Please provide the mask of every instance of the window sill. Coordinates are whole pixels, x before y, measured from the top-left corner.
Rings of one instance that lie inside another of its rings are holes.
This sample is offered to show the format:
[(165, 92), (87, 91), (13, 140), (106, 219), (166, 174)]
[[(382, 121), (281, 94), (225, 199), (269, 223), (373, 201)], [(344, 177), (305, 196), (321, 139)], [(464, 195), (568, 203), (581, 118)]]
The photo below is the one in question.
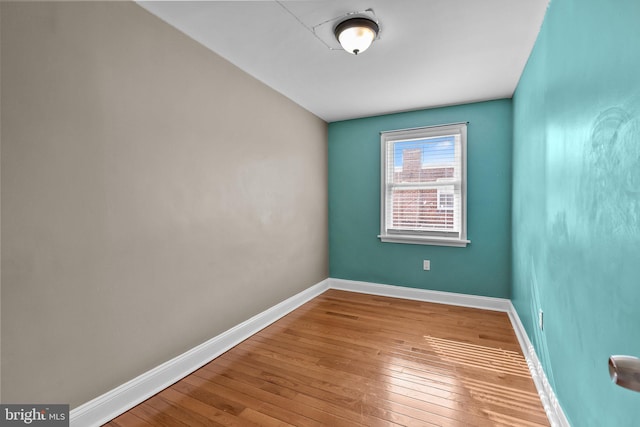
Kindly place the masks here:
[(465, 247), (471, 242), (468, 240), (445, 238), (431, 237), (404, 235), (379, 235), (378, 237), (382, 242), (391, 243), (418, 244), (423, 245), (448, 246), (451, 247)]

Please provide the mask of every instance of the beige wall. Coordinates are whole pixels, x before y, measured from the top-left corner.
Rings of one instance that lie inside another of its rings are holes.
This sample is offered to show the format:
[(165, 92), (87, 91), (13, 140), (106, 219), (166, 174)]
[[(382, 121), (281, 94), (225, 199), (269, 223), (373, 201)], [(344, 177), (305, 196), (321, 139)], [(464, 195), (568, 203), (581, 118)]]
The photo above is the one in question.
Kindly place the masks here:
[(4, 402), (70, 403), (73, 408), (119, 385), (327, 277), (327, 183), (326, 124), (134, 4), (117, 2), (1, 3), (1, 50), (2, 320), (2, 393)]

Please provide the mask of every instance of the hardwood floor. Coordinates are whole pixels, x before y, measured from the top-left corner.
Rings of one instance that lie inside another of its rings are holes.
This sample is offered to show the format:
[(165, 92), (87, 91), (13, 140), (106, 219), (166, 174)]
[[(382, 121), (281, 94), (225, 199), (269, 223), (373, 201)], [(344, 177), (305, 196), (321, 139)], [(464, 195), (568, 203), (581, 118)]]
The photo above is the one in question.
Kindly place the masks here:
[(503, 313), (346, 292), (329, 290), (237, 346), (187, 377), (110, 422), (109, 426), (386, 426), (549, 426), (547, 419), (507, 315)]

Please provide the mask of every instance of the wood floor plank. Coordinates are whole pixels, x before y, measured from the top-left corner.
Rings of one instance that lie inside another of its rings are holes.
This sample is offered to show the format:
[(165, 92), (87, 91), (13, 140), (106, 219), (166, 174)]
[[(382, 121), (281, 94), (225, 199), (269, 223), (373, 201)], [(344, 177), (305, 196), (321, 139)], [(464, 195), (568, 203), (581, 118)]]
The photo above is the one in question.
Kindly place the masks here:
[[(247, 358), (259, 355), (269, 358), (276, 358), (277, 363), (288, 363), (305, 369), (311, 363), (337, 370), (355, 373), (361, 376), (388, 376), (393, 376), (398, 373), (404, 375), (410, 371), (415, 378), (426, 376), (450, 377), (449, 382), (457, 380), (458, 372), (464, 369), (462, 365), (454, 367), (456, 371), (442, 369), (437, 370), (428, 364), (417, 364), (406, 360), (399, 362), (393, 358), (385, 358), (382, 367), (375, 363), (375, 357), (368, 360), (360, 360), (352, 358), (346, 358), (339, 355), (328, 355), (318, 348), (318, 354), (324, 354), (323, 358), (316, 362), (314, 358), (304, 361), (304, 354), (296, 354), (295, 349), (275, 347), (268, 343), (264, 342), (255, 348), (252, 354), (247, 354)], [(467, 368), (467, 377), (476, 377), (481, 380), (487, 377), (486, 372), (475, 372)], [(241, 352), (253, 343), (250, 339), (236, 349)], [(500, 372), (499, 376), (512, 382), (518, 380)], [(351, 363), (354, 359), (358, 363)]]
[[(214, 400), (218, 398), (218, 394), (222, 394), (228, 399), (242, 403), (248, 408), (252, 408), (271, 417), (299, 426), (319, 427), (323, 424), (298, 413), (292, 411), (286, 407), (279, 406), (268, 401), (258, 399), (235, 389), (222, 384), (203, 385), (202, 380), (195, 377), (203, 373), (197, 371), (196, 373), (175, 384), (170, 388), (183, 393), (195, 397), (206, 405), (209, 396), (213, 396)], [(190, 384), (195, 381), (195, 385)]]
[(253, 422), (258, 425), (268, 427), (296, 427), (292, 424), (290, 424), (272, 417), (261, 412), (259, 412), (251, 408), (246, 408), (241, 415), (242, 418)]
[(144, 402), (130, 410), (133, 414), (155, 426), (173, 427), (190, 426), (185, 422), (173, 417), (167, 413), (156, 409)]
[[(361, 358), (365, 361), (374, 361), (383, 362), (391, 366), (391, 361), (398, 361), (398, 355), (402, 355), (402, 367), (418, 367), (427, 365), (431, 367), (446, 367), (451, 365), (447, 362), (442, 360), (442, 356), (424, 346), (418, 347), (414, 345), (410, 345), (397, 349), (392, 353), (384, 352), (377, 348), (372, 348), (369, 352), (359, 349), (353, 351), (338, 343), (320, 339), (321, 346), (318, 350), (318, 341), (302, 336), (293, 336), (286, 330), (282, 333), (273, 335), (257, 336), (253, 339), (271, 346), (294, 350), (303, 353), (322, 354), (326, 356), (343, 356), (351, 358)], [(425, 341), (431, 342), (432, 347), (444, 348), (443, 353), (452, 358), (457, 358), (460, 365), (492, 370), (499, 372), (528, 377), (529, 373), (526, 363), (516, 352), (496, 351), (490, 348), (466, 344), (462, 346), (443, 342), (432, 337), (425, 337)]]
[(234, 377), (231, 372), (223, 375), (214, 375), (206, 379), (201, 377), (203, 371), (198, 371), (196, 375), (187, 377), (183, 381), (195, 386), (209, 390), (214, 390), (222, 388), (226, 388), (227, 392), (232, 391), (238, 392), (246, 395), (257, 401), (269, 402), (281, 408), (286, 408), (301, 417), (298, 425), (304, 425), (311, 424), (321, 426), (329, 425), (347, 427), (354, 424), (339, 414), (330, 413), (317, 408), (299, 404), (290, 398), (270, 391), (266, 391), (245, 383), (238, 378)]
[(226, 373), (232, 372), (234, 376), (244, 378), (247, 382), (255, 384), (256, 380), (268, 382), (282, 387), (295, 389), (300, 392), (292, 399), (306, 405), (318, 407), (318, 405), (340, 413), (346, 418), (356, 422), (362, 422), (365, 413), (368, 417), (368, 425), (389, 425), (389, 423), (400, 423), (405, 425), (414, 421), (406, 414), (401, 413), (396, 414), (394, 411), (384, 412), (388, 404), (375, 396), (362, 393), (349, 393), (332, 386), (326, 387), (318, 386), (314, 378), (301, 376), (297, 377), (271, 373), (261, 366), (257, 367), (248, 364), (228, 362), (220, 359), (218, 364), (214, 367), (209, 367), (210, 371), (215, 373), (219, 370)]
[(549, 426), (548, 422), (508, 317), (505, 313), (333, 290), (329, 290), (290, 313), (177, 383), (110, 422), (109, 426), (249, 426), (258, 425), (278, 427), (297, 426), (451, 426)]
[[(227, 369), (238, 369), (272, 382), (285, 384), (297, 389), (303, 389), (307, 386), (334, 393), (335, 397), (323, 395), (322, 400), (329, 400), (336, 399), (339, 403), (343, 399), (363, 399), (368, 396), (372, 397), (370, 390), (377, 390), (384, 387), (379, 383), (373, 384), (370, 380), (365, 387), (356, 387), (361, 382), (354, 378), (348, 378), (342, 383), (338, 384), (325, 381), (322, 370), (304, 369), (292, 365), (284, 366), (281, 363), (277, 366), (267, 364), (251, 358), (250, 363), (243, 361), (228, 362), (225, 358), (220, 358), (215, 367)], [(412, 393), (399, 387), (392, 390), (385, 387), (384, 399), (392, 403), (397, 403), (409, 406), (424, 407), (429, 404), (435, 404), (443, 407), (486, 417), (479, 413), (472, 407), (467, 407), (468, 393), (458, 396), (451, 392), (432, 395), (433, 387), (428, 388), (420, 392)], [(537, 393), (530, 394), (521, 399), (517, 398), (508, 405), (502, 405), (497, 393), (489, 394), (478, 386), (477, 396), (489, 404), (494, 409), (501, 409), (508, 414), (515, 414), (514, 410), (529, 409), (531, 405), (526, 399), (534, 405), (538, 404), (537, 399)], [(382, 404), (384, 407), (385, 402), (379, 401), (378, 405)], [(501, 408), (494, 408), (492, 406), (501, 406)], [(213, 370), (213, 365), (207, 368)]]
[[(431, 395), (430, 389), (426, 393), (422, 392), (419, 398), (423, 402), (414, 401), (415, 405), (424, 408), (429, 407), (433, 404), (443, 406), (444, 408), (455, 409), (462, 412), (467, 412), (473, 415), (481, 415), (481, 411), (475, 409), (474, 405), (470, 405), (467, 392), (463, 397), (454, 398), (449, 395), (447, 398)], [(411, 404), (406, 402), (415, 399), (416, 393), (412, 394), (399, 392), (399, 394), (391, 393), (387, 390), (384, 395), (393, 403), (396, 402), (411, 406)], [(353, 371), (346, 371), (342, 374), (354, 374), (348, 378), (347, 384), (358, 384), (357, 376), (364, 378), (371, 378), (371, 374), (358, 374)], [(280, 361), (276, 369), (289, 373), (298, 370), (302, 371), (302, 367), (297, 367)], [(380, 382), (385, 381), (384, 377), (380, 377), (377, 384), (372, 381), (367, 382), (369, 386), (374, 389), (381, 389)], [(251, 358), (251, 364), (265, 369), (256, 358)], [(449, 413), (449, 411), (434, 407), (431, 412), (438, 413)], [(314, 374), (314, 369), (310, 367), (305, 370), (309, 376)], [(322, 369), (318, 370), (320, 377), (322, 374)], [(390, 373), (389, 379), (393, 378), (393, 373)], [(351, 392), (350, 395), (357, 395), (356, 392)], [(537, 394), (534, 394), (534, 399), (537, 399)], [(249, 365), (242, 368), (249, 369)], [(511, 411), (511, 407), (509, 407), (506, 411)], [(363, 361), (358, 368), (362, 367)], [(313, 380), (307, 380), (306, 383)], [(384, 402), (378, 402), (379, 405)], [(336, 386), (335, 389), (340, 389)]]
[[(216, 426), (225, 425), (216, 422), (209, 417), (201, 415), (198, 411), (194, 411), (178, 402), (173, 403), (170, 396), (160, 394), (148, 399), (144, 404), (158, 411), (184, 423), (192, 427), (205, 427), (213, 425)], [(225, 424), (238, 426), (242, 425), (237, 422), (234, 423), (232, 418), (228, 417)]]
[(107, 426), (120, 427), (153, 427), (153, 425), (142, 419), (133, 414), (132, 412), (128, 411), (119, 416), (107, 424)]
[[(189, 421), (189, 425), (198, 425), (202, 423), (206, 425), (241, 426), (245, 426), (248, 424), (239, 419), (239, 415), (247, 408), (243, 406), (238, 407), (232, 403), (223, 402), (215, 396), (208, 395), (205, 403), (191, 397), (191, 396), (182, 394), (172, 387), (161, 392), (157, 396), (167, 403), (171, 402), (185, 413), (194, 415)], [(156, 406), (156, 409), (162, 409)], [(153, 401), (153, 398), (148, 401)]]

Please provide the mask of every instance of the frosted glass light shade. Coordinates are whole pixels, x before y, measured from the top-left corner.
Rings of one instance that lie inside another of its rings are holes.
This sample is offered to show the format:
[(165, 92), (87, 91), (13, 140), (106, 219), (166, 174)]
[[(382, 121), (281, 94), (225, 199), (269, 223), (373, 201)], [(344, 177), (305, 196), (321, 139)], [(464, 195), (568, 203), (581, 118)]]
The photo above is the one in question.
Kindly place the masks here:
[(334, 31), (336, 37), (345, 51), (355, 55), (363, 52), (368, 49), (377, 36), (379, 29), (378, 25), (372, 20), (364, 18), (352, 18), (342, 22), (336, 26)]

